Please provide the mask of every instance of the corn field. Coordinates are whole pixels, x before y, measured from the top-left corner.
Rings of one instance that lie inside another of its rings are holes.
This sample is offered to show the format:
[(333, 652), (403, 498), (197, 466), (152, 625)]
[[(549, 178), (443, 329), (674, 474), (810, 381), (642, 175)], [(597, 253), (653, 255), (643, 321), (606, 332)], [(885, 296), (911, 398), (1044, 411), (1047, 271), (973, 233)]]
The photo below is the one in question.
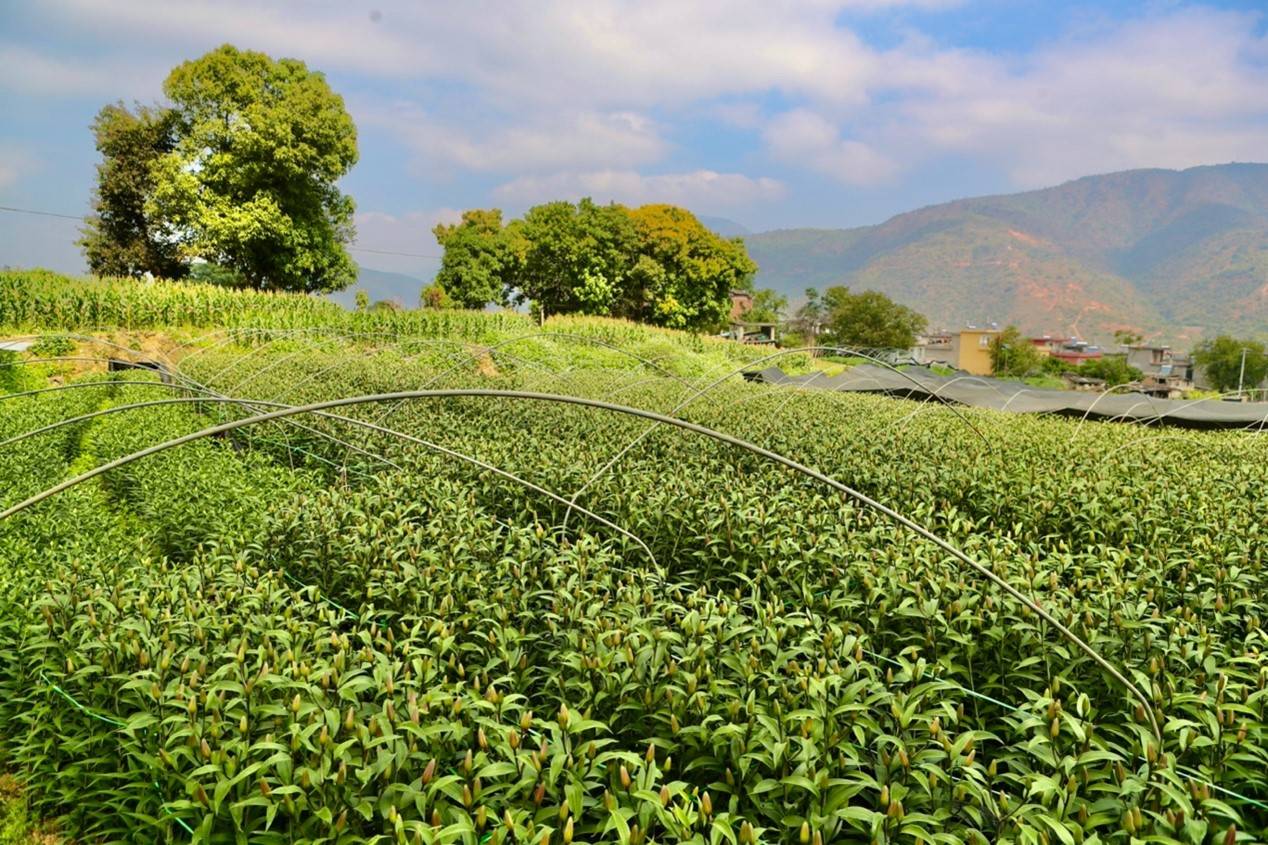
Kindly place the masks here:
[(0, 326), (12, 331), (138, 330), (242, 327), (259, 329), (331, 332), (343, 336), (362, 334), (403, 338), (427, 337), (487, 343), (518, 338), (536, 331), (571, 334), (632, 348), (702, 354), (740, 361), (758, 358), (758, 352), (752, 348), (684, 332), (654, 328), (627, 321), (564, 315), (552, 318), (540, 327), (526, 315), (509, 311), (491, 312), (434, 310), (349, 312), (331, 301), (308, 295), (236, 290), (212, 285), (158, 281), (142, 284), (133, 279), (75, 279), (47, 271), (0, 271)]
[[(1264, 441), (1252, 432), (1177, 433), (742, 383), (728, 352), (674, 367), (670, 348), (633, 325), (575, 319), (551, 337), (473, 347), (460, 331), (446, 341), (239, 329), (171, 345), (167, 375), (86, 369), (43, 393), (0, 395), (0, 764), (26, 781), (34, 808), (82, 841), (309, 843), (931, 843), (1261, 842), (1268, 834), (1268, 658), (1264, 653)], [(882, 503), (939, 541), (919, 533), (870, 503)], [(133, 460), (140, 451), (181, 438), (189, 442)]]

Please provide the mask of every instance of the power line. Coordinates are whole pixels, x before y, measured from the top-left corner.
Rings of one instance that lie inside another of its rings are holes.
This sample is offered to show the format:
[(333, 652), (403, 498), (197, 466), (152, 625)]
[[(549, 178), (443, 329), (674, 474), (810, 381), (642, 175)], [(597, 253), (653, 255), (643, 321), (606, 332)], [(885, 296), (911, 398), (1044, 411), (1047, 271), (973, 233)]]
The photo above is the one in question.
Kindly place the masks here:
[[(398, 251), (384, 250), (354, 246), (347, 246), (347, 250), (367, 253), (394, 256), (419, 258), (438, 259), (444, 258), (440, 255)], [(84, 216), (70, 215), (39, 210), (4, 206), (0, 206), (0, 211), (80, 221), (84, 219)]]
[(69, 215), (44, 211), (4, 206), (0, 206), (0, 211), (58, 218), (69, 219), (78, 221), (84, 219), (82, 215)]
[(346, 248), (353, 251), (385, 255), (408, 257), (425, 258), (439, 259), (444, 257), (442, 255), (382, 250), (352, 246)]

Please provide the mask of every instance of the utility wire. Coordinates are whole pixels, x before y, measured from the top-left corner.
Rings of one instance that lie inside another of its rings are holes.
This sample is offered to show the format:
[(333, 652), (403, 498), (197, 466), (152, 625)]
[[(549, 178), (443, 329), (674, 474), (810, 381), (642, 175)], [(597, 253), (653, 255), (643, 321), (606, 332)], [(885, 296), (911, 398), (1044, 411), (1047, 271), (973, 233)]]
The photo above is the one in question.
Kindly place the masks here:
[(348, 246), (347, 249), (351, 251), (384, 255), (409, 257), (439, 259), (444, 257), (441, 255), (394, 251), (366, 248), (354, 246)]
[[(443, 255), (377, 249), (354, 246), (346, 246), (348, 250), (366, 253), (393, 256), (436, 259), (442, 259)], [(85, 218), (81, 215), (70, 215), (39, 210), (5, 206), (0, 206), (0, 211), (22, 214), (80, 221)]]
[(4, 206), (0, 206), (0, 211), (49, 217), (77, 220), (83, 220), (83, 215), (69, 215), (44, 211)]

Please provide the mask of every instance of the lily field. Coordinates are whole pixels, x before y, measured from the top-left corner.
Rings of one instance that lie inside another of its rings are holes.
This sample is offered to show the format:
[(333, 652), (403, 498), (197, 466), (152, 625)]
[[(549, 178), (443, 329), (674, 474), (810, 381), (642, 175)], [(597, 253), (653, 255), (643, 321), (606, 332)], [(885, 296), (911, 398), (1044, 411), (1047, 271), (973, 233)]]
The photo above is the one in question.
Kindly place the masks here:
[[(20, 784), (29, 811), (77, 842), (344, 843), (989, 843), (1263, 842), (1268, 839), (1268, 661), (1265, 639), (1268, 442), (1256, 431), (1209, 432), (1016, 414), (744, 382), (743, 369), (809, 367), (809, 358), (600, 319), (553, 319), (540, 326), (512, 313), (349, 314), (308, 298), (0, 273), (0, 338), (30, 338), (33, 347), (0, 355), (0, 772)], [(160, 366), (107, 371), (107, 359)]]

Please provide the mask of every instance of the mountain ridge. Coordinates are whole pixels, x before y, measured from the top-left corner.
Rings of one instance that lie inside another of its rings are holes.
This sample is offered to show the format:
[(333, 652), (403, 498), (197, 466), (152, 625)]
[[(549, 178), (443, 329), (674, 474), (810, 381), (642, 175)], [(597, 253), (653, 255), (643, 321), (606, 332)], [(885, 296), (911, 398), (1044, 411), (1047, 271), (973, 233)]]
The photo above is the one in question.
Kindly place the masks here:
[(796, 297), (806, 288), (840, 284), (882, 291), (928, 315), (932, 323), (949, 329), (968, 322), (1016, 323), (1025, 331), (1078, 333), (1093, 339), (1105, 339), (1121, 328), (1164, 341), (1187, 342), (1218, 331), (1264, 333), (1268, 328), (1268, 164), (1233, 163), (1174, 170), (1155, 168), (1081, 177), (1049, 188), (960, 199), (915, 209), (874, 225), (847, 229), (782, 229), (746, 236), (746, 244), (760, 268), (756, 284)]

